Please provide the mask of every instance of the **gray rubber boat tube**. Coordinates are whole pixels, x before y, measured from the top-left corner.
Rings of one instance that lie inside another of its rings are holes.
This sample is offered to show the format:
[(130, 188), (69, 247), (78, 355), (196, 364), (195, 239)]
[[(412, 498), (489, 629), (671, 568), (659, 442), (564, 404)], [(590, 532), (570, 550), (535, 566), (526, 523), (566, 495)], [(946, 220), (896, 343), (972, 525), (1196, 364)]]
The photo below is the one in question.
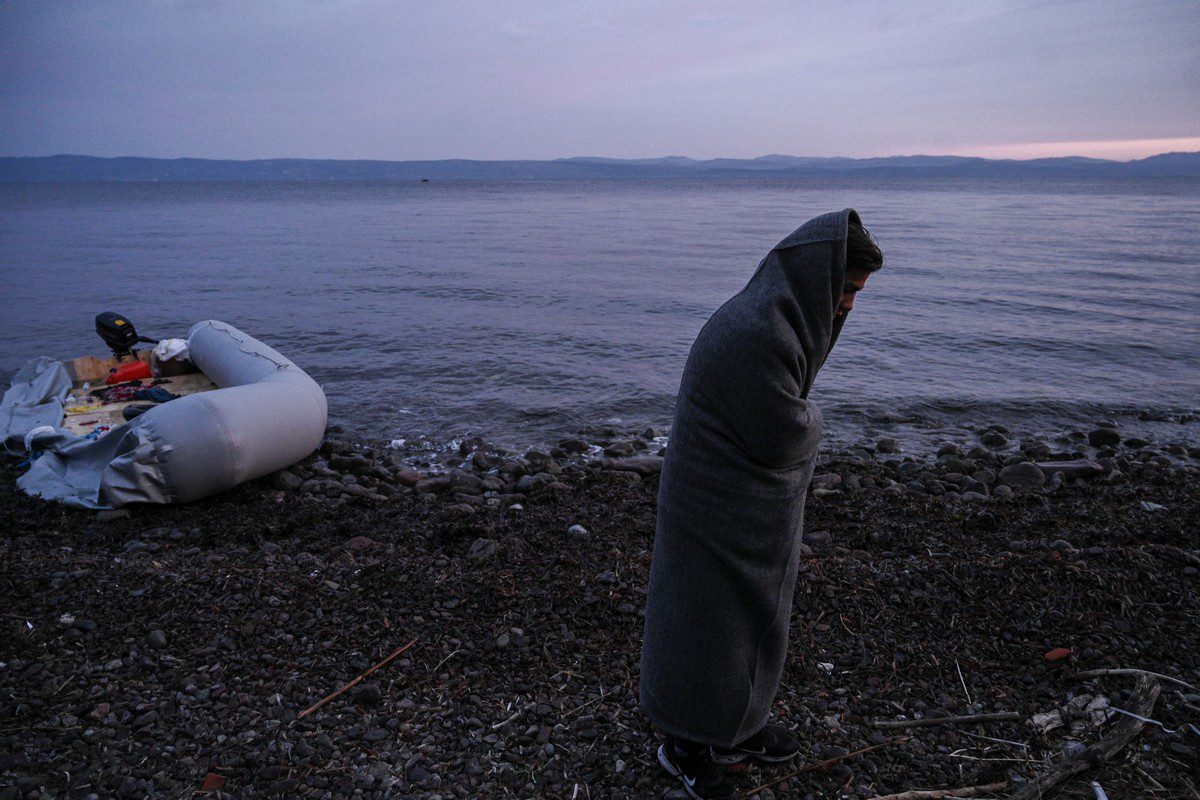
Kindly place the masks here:
[(175, 503), (197, 500), (291, 465), (315, 451), (323, 438), (327, 417), (327, 402), (321, 387), (301, 369), (273, 349), (225, 323), (211, 320), (193, 325), (188, 338), (191, 361), (218, 386), (218, 390), (182, 397), (154, 408), (95, 440), (66, 436), (61, 429), (42, 439), (34, 439), (33, 448), (48, 448), (17, 483), (27, 492), (82, 508), (118, 507), (136, 502)]

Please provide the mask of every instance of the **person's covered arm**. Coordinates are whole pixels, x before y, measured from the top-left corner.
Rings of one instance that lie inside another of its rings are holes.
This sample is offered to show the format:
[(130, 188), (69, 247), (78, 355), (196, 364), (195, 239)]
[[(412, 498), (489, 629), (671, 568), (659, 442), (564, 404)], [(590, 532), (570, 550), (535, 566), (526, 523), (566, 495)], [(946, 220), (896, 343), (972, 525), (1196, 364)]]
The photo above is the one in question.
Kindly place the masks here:
[(772, 469), (785, 468), (806, 459), (810, 430), (820, 426), (820, 413), (816, 406), (801, 395), (805, 365), (798, 362), (795, 349), (776, 347), (770, 339), (740, 331), (719, 328), (707, 331), (697, 344), (701, 346), (689, 361), (685, 382), (688, 386), (687, 398), (703, 411), (708, 424), (739, 449), (747, 460)]

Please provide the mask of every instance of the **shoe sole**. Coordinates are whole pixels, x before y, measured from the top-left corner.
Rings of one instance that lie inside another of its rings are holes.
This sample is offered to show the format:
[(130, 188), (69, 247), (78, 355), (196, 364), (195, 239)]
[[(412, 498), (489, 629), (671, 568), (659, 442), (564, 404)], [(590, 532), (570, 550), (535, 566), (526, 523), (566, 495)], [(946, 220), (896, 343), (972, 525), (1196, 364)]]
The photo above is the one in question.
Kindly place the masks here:
[(730, 755), (720, 755), (710, 748), (710, 757), (713, 762), (722, 766), (734, 766), (750, 761), (766, 765), (773, 765), (787, 762), (793, 759), (799, 751), (794, 752), (785, 756), (771, 757), (764, 754), (760, 755), (746, 753)]
[(683, 776), (679, 769), (674, 766), (666, 754), (665, 745), (660, 745), (657, 754), (658, 761), (665, 771), (680, 782), (689, 796), (695, 800), (705, 800), (696, 793)]

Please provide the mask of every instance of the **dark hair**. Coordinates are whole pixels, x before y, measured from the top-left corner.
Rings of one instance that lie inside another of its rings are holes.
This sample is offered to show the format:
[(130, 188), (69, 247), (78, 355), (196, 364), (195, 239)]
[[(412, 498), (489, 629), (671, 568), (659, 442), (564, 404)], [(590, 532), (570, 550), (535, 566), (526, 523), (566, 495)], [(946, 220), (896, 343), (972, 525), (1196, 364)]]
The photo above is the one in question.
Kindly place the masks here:
[(846, 246), (846, 268), (857, 268), (873, 272), (881, 268), (884, 264), (884, 257), (882, 251), (874, 237), (860, 224), (851, 220), (848, 224), (848, 232)]

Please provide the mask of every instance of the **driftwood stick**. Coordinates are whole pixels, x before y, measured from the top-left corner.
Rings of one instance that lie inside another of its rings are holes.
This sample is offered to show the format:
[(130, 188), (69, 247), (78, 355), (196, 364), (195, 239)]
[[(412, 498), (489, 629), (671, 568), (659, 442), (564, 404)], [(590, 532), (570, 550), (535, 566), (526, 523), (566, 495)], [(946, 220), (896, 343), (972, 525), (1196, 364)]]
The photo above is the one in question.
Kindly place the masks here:
[(743, 793), (743, 796), (749, 797), (765, 789), (804, 773), (826, 768), (851, 758), (889, 746), (906, 742), (913, 738), (908, 736), (899, 736), (878, 744), (822, 761), (806, 765), (796, 770), (755, 787)]
[(1018, 721), (1022, 716), (1016, 712), (999, 712), (995, 713), (903, 720), (878, 720), (871, 723), (873, 727), (883, 729), (903, 729), (915, 727), (923, 727), (947, 724), (963, 724), (979, 722), (1008, 721)]
[(911, 790), (899, 793), (875, 797), (870, 800), (943, 800), (951, 798), (973, 798), (997, 792), (1007, 787), (1007, 781), (989, 784), (951, 789), (931, 790)]
[(1173, 677), (1150, 671), (1130, 668), (1104, 668), (1075, 673), (1071, 677), (1075, 679), (1081, 679), (1106, 676), (1150, 676), (1163, 682), (1181, 686), (1193, 692), (1200, 692), (1200, 690), (1184, 681)]
[[(1124, 716), (1112, 726), (1108, 734), (1076, 756), (1066, 759), (1043, 773), (1011, 796), (1008, 800), (1040, 800), (1044, 794), (1063, 781), (1089, 769), (1102, 764), (1125, 747), (1142, 729), (1144, 723), (1132, 717)], [(1152, 712), (1161, 689), (1159, 682), (1151, 674), (1139, 674), (1136, 686), (1128, 704), (1132, 706), (1138, 715), (1148, 717)]]
[(320, 700), (300, 713), (296, 719), (300, 719), (305, 717), (355, 686), (372, 673), (388, 664), (412, 646), (418, 640), (415, 638), (409, 643), (398, 648), (387, 657), (345, 685)]

